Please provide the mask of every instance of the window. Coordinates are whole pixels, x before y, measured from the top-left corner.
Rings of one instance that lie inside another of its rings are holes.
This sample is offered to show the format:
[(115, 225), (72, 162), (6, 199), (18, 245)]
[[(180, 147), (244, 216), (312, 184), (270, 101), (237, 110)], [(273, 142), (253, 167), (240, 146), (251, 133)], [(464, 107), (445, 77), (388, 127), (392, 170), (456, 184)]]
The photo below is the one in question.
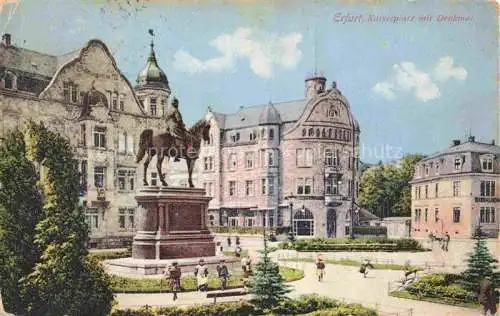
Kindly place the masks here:
[(150, 107), (151, 115), (153, 116), (157, 116), (157, 99), (155, 98), (151, 98), (150, 101)]
[(204, 171), (213, 171), (214, 167), (214, 162), (213, 164), (214, 158), (213, 156), (207, 156), (209, 157), (204, 157)]
[(314, 137), (314, 129), (313, 128), (309, 128), (308, 132), (308, 136), (312, 137), (313, 135)]
[(307, 132), (305, 128), (302, 130), (302, 135), (304, 138), (307, 134)]
[(246, 196), (253, 196), (254, 194), (254, 188), (253, 181), (249, 180), (248, 180), (246, 181), (245, 182), (245, 192)]
[(267, 180), (265, 179), (261, 179), (261, 194), (264, 195), (266, 194), (267, 190)]
[(296, 164), (299, 168), (300, 167), (304, 166), (305, 159), (304, 158), (304, 149), (296, 149)]
[(70, 84), (68, 82), (64, 82), (63, 85), (63, 92), (64, 100), (69, 102), (70, 100)]
[(428, 185), (425, 185), (425, 197), (427, 200), (428, 196)]
[(112, 99), (112, 106), (113, 110), (117, 110), (118, 106), (118, 97), (116, 91), (114, 94), (113, 92)]
[(327, 116), (330, 117), (335, 117), (339, 114), (338, 113), (337, 109), (333, 106), (331, 106), (328, 111)]
[(459, 223), (460, 221), (460, 208), (458, 207), (454, 207), (453, 210), (453, 223)]
[(435, 183), (435, 197), (437, 198), (439, 195), (439, 183)]
[(123, 229), (133, 229), (134, 227), (134, 220), (135, 210), (132, 208), (120, 208), (119, 211), (119, 227)]
[(135, 188), (135, 170), (130, 169), (119, 169), (117, 172), (117, 180), (118, 190), (121, 191), (133, 191)]
[(80, 129), (80, 142), (81, 146), (86, 147), (86, 126), (85, 124), (81, 124)]
[(269, 178), (268, 176), (268, 195), (274, 195), (274, 177), (270, 176)]
[(151, 185), (153, 186), (157, 186), (158, 184), (158, 173), (156, 172), (152, 172), (151, 175)]
[(453, 196), (459, 196), (460, 194), (460, 181), (453, 181)]
[(496, 215), (495, 208), (493, 207), (481, 207), (480, 210), (480, 222), (483, 223), (495, 223), (496, 219)]
[(236, 194), (236, 182), (234, 181), (229, 181), (229, 196), (235, 196)]
[(267, 165), (270, 166), (274, 166), (274, 155), (272, 151), (268, 151), (270, 152), (267, 152)]
[(436, 224), (439, 220), (439, 211), (436, 207), (434, 217), (435, 219)]
[(228, 218), (229, 224), (229, 226), (237, 227), (239, 225), (239, 221), (237, 217), (236, 218), (232, 217), (233, 218)]
[(245, 217), (245, 226), (247, 227), (251, 227), (255, 226), (255, 218), (253, 217)]
[(458, 158), (455, 158), (454, 161), (454, 166), (455, 170), (460, 170), (462, 165), (462, 159)]
[(424, 166), (425, 170), (425, 176), (429, 176), (429, 166), (427, 165)]
[(94, 129), (94, 146), (100, 148), (106, 148), (106, 128), (104, 127), (100, 127), (96, 126)]
[(237, 164), (237, 158), (236, 154), (230, 154), (228, 163), (229, 167), (228, 169), (232, 171), (236, 170)]
[(331, 150), (330, 149), (326, 149), (325, 152), (325, 165), (328, 166), (332, 166), (333, 164), (333, 155)]
[(69, 82), (64, 82), (63, 85), (63, 96), (65, 101), (70, 102), (76, 103), (78, 102), (79, 92), (78, 86), (73, 83)]
[(421, 186), (418, 186), (418, 199), (421, 199)]
[(71, 100), (73, 103), (77, 103), (78, 101), (78, 86), (73, 84), (71, 87), (72, 88), (71, 91)]
[(483, 158), (482, 161), (482, 171), (487, 171), (485, 172), (493, 171), (493, 158), (487, 157), (489, 158)]
[(248, 168), (253, 168), (254, 157), (254, 153), (252, 152), (246, 152), (245, 155), (245, 167)]
[(481, 181), (480, 184), (480, 194), (481, 196), (490, 197), (494, 197), (495, 195), (495, 185), (496, 185), (495, 181)]
[(304, 190), (304, 194), (307, 195), (312, 194), (312, 184), (313, 182), (311, 178), (306, 178), (305, 183)]
[(424, 217), (424, 221), (427, 222), (428, 220), (428, 210), (429, 209), (425, 208)]
[(214, 183), (210, 182), (208, 185), (209, 192), (209, 196), (213, 197), (214, 195)]
[(436, 163), (435, 172), (436, 175), (439, 175), (439, 171), (441, 170), (439, 170), (440, 166), (439, 163)]
[(125, 153), (126, 151), (126, 133), (122, 132), (120, 132), (118, 136), (118, 152), (121, 153)]
[(268, 139), (271, 140), (275, 139), (274, 138), (274, 129), (271, 128), (269, 131), (269, 135)]
[(304, 180), (303, 178), (299, 178), (296, 180), (297, 194), (298, 195), (303, 195), (304, 193)]
[(256, 135), (255, 131), (252, 131), (249, 136), (249, 140), (252, 141), (256, 140), (257, 139), (257, 135)]
[(94, 186), (98, 188), (104, 188), (105, 186), (105, 170), (107, 170), (103, 167), (94, 167)]
[(85, 221), (88, 226), (90, 230), (97, 230), (99, 227), (99, 217), (97, 211), (98, 210), (88, 210), (85, 215)]
[(305, 166), (307, 167), (311, 167), (313, 164), (313, 152), (311, 148), (307, 148), (306, 150), (305, 148)]
[(128, 134), (127, 136), (126, 134), (126, 139), (127, 141), (126, 145), (126, 149), (128, 154), (134, 154), (134, 140), (133, 135)]
[(414, 221), (415, 223), (420, 222), (421, 218), (421, 209), (415, 209), (414, 216)]
[(320, 130), (318, 129), (316, 129), (316, 137), (319, 138), (320, 136)]
[(333, 179), (329, 178), (327, 178), (325, 184), (325, 193), (328, 195), (337, 195), (339, 194), (338, 189), (338, 184)]
[(120, 102), (120, 111), (124, 111), (124, 101), (122, 100), (120, 100), (119, 104)]

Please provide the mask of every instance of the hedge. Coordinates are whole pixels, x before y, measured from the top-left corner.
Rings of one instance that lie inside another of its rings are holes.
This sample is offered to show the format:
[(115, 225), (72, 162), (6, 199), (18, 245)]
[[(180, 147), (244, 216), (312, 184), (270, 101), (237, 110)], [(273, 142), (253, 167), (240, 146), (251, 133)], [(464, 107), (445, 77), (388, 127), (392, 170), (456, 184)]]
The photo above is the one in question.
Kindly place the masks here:
[(252, 315), (300, 315), (322, 310), (326, 310), (326, 314), (318, 314), (316, 315), (359, 316), (377, 316), (377, 311), (364, 307), (358, 304), (348, 304), (332, 299), (315, 295), (305, 295), (295, 299), (289, 299), (285, 300), (270, 310), (263, 310), (249, 302), (230, 302), (196, 305), (184, 308), (174, 307), (167, 307), (153, 308), (149, 306), (145, 306), (138, 310), (133, 310), (129, 309), (123, 310), (116, 310), (112, 312), (111, 316), (206, 316), (229, 316)]
[(129, 250), (121, 250), (117, 251), (116, 250), (112, 251), (91, 251), (89, 252), (89, 256), (93, 257), (101, 261), (106, 260), (114, 259), (131, 257), (132, 255), (131, 251)]
[(325, 238), (303, 239), (297, 239), (294, 243), (284, 242), (278, 246), (282, 249), (294, 249), (298, 251), (384, 251), (388, 252), (401, 251), (425, 251), (418, 241), (411, 239), (391, 239), (384, 237), (363, 237), (352, 239), (340, 238)]
[(411, 294), (418, 297), (425, 297), (438, 298), (445, 302), (450, 304), (473, 303), (477, 303), (477, 296), (476, 294), (465, 289), (458, 282), (461, 276), (454, 274), (435, 273), (424, 276), (405, 288), (406, 291)]
[[(113, 275), (112, 274), (111, 279), (112, 288), (115, 293), (147, 293), (170, 292), (168, 284), (164, 279), (156, 278), (130, 278)], [(304, 271), (287, 267), (280, 267), (280, 272), (285, 281), (289, 282), (301, 279), (304, 277)], [(196, 279), (192, 273), (187, 272), (181, 280), (181, 288), (185, 291), (197, 291), (197, 283)], [(238, 271), (230, 273), (230, 277), (227, 284), (228, 288), (238, 288), (243, 287), (243, 273)], [(209, 274), (208, 290), (220, 289), (220, 282), (217, 276), (212, 274)]]
[[(214, 233), (238, 234), (262, 235), (263, 235), (264, 231), (264, 227), (250, 227), (228, 226), (213, 226), (208, 229)], [(276, 227), (274, 228), (266, 228), (266, 233), (268, 234), (272, 232), (277, 235), (286, 234), (290, 231), (290, 227)]]
[(382, 235), (386, 236), (387, 234), (387, 227), (383, 226), (354, 226), (353, 230), (354, 234), (365, 235)]

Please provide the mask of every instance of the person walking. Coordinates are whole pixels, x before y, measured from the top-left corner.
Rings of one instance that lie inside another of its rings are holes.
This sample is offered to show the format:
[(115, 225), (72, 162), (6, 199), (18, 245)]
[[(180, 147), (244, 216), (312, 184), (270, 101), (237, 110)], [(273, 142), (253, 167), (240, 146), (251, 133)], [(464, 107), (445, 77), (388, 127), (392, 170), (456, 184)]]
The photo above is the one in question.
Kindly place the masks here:
[(232, 245), (232, 241), (230, 236), (228, 237), (227, 238), (227, 243), (229, 249)]
[(228, 269), (225, 263), (225, 260), (220, 260), (220, 262), (216, 267), (218, 275), (220, 282), (221, 290), (225, 290), (226, 289), (227, 281), (229, 277), (229, 274)]
[(195, 268), (194, 274), (197, 280), (197, 282), (198, 290), (202, 292), (207, 290), (208, 288), (208, 268), (205, 264), (204, 259), (200, 259), (198, 264)]
[(450, 240), (451, 237), (450, 236), (448, 232), (446, 232), (444, 239), (444, 243), (443, 250), (447, 252), (448, 252), (448, 247)]
[(359, 271), (363, 276), (365, 278), (369, 271), (368, 268), (373, 269), (374, 269), (374, 267), (367, 258), (361, 264)]
[(242, 248), (238, 245), (237, 246), (235, 249), (235, 256), (239, 258), (240, 257), (241, 257)]
[(315, 263), (316, 269), (316, 273), (319, 282), (322, 282), (325, 272), (325, 263), (321, 255), (318, 255), (318, 256)]
[(173, 299), (174, 301), (178, 299), (178, 295), (177, 294), (180, 290), (181, 270), (179, 266), (178, 268), (178, 262), (174, 260), (165, 270), (164, 274), (169, 281), (170, 287), (170, 289), (173, 294)]
[(240, 240), (239, 236), (236, 236), (235, 241), (235, 243), (238, 247), (240, 244)]
[(483, 315), (487, 315), (488, 311), (490, 312), (490, 315), (496, 315), (497, 309), (497, 299), (495, 291), (493, 282), (491, 281), (491, 277), (487, 276), (479, 283), (479, 292), (478, 299), (483, 308)]

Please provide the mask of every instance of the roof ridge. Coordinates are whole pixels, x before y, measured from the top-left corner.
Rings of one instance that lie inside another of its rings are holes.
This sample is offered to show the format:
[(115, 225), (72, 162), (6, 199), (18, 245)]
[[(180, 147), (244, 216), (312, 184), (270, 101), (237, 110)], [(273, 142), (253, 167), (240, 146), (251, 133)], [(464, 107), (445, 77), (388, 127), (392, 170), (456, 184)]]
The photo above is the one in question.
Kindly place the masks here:
[(251, 108), (255, 108), (264, 107), (270, 105), (274, 106), (275, 105), (287, 103), (302, 101), (307, 100), (306, 98), (304, 98), (300, 99), (290, 100), (286, 101), (274, 102), (263, 104), (258, 104), (246, 106), (240, 106), (239, 110), (238, 111), (226, 114), (224, 115), (233, 115), (237, 114), (241, 111), (245, 109)]

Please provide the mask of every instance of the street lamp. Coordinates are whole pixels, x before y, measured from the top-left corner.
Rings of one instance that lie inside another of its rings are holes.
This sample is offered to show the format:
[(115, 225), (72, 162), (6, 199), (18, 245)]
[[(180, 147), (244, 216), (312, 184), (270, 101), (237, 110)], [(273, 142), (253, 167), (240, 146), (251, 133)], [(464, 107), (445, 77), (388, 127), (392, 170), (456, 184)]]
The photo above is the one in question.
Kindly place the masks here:
[(290, 204), (289, 212), (290, 210), (290, 231), (292, 234), (293, 236), (293, 202), (290, 201), (289, 206)]

